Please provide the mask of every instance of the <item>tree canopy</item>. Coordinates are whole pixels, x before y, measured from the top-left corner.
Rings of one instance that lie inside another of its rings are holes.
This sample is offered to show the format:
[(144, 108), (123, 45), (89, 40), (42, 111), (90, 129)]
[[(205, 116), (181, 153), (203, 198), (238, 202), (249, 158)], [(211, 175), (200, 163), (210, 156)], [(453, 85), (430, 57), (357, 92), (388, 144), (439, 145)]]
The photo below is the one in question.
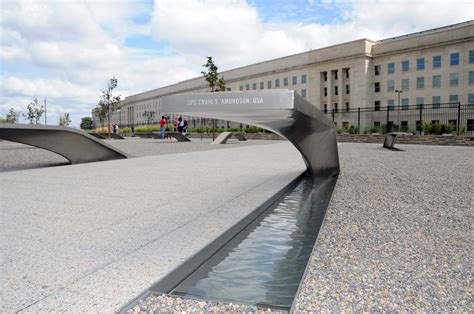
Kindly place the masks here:
[(208, 82), (210, 89), (211, 92), (225, 91), (226, 89), (224, 77), (222, 75), (219, 79), (218, 75), (218, 71), (217, 73), (218, 68), (214, 63), (214, 62), (211, 56), (209, 56), (208, 55), (206, 64), (203, 65), (203, 67), (207, 68), (207, 72), (203, 71), (201, 71), (206, 81)]
[(37, 99), (36, 97), (33, 101), (28, 104), (27, 109), (28, 110), (26, 114), (22, 114), (28, 121), (29, 119), (30, 124), (38, 124), (39, 121), (45, 110), (43, 105), (39, 104)]

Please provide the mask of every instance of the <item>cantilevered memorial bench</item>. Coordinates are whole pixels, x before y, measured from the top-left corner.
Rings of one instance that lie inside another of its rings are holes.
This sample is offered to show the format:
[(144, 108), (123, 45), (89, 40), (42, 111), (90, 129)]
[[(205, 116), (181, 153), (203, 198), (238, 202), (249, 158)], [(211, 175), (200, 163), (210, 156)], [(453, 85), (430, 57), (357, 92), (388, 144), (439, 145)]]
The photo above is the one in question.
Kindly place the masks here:
[(339, 162), (335, 128), (332, 121), (304, 98), (291, 90), (269, 90), (263, 91), (224, 92), (208, 93), (182, 94), (162, 97), (162, 112), (184, 114), (191, 116), (231, 121), (257, 126), (273, 132), (287, 139), (300, 151), (310, 173), (313, 178), (325, 178), (337, 176), (339, 172)]
[(81, 131), (66, 127), (34, 125), (10, 124), (0, 124), (0, 139), (11, 141), (45, 149), (58, 154), (68, 159), (71, 164), (75, 164), (108, 160), (129, 158), (131, 156), (126, 153), (119, 150), (103, 141), (98, 139), (93, 136)]
[(383, 145), (383, 148), (386, 148), (392, 150), (400, 150), (394, 147), (396, 142), (397, 136), (410, 136), (414, 135), (412, 133), (402, 132), (394, 132), (386, 134)]
[(245, 141), (247, 140), (245, 136), (242, 132), (223, 132), (211, 143), (214, 144), (225, 144), (229, 138), (234, 137), (240, 141)]

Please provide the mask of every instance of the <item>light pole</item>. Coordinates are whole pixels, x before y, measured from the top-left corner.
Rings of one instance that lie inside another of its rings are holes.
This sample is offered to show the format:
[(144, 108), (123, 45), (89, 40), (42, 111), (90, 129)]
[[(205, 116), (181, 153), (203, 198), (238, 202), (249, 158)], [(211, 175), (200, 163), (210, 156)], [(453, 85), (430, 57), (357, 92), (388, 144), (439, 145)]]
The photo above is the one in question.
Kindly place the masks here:
[(399, 132), (401, 131), (400, 120), (400, 94), (404, 91), (400, 90), (395, 90), (396, 93), (398, 93), (398, 118), (397, 127)]
[(117, 111), (119, 115), (119, 127), (121, 130), (121, 109), (117, 109)]

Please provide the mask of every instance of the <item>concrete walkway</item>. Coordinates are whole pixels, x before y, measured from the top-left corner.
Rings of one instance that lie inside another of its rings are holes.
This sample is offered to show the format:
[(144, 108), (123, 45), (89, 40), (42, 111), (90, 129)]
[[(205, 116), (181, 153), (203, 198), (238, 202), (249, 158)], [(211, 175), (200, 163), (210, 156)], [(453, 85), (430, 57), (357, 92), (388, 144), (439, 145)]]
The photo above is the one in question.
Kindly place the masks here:
[(210, 242), (249, 213), (300, 174), (306, 168), (300, 154), (288, 142), (257, 146), (237, 147), (232, 149), (143, 157), (124, 160), (0, 173), (1, 248), (2, 252), (0, 271), (1, 293), (0, 312), (4, 313), (17, 311), (36, 312), (41, 311), (110, 312), (118, 309)]

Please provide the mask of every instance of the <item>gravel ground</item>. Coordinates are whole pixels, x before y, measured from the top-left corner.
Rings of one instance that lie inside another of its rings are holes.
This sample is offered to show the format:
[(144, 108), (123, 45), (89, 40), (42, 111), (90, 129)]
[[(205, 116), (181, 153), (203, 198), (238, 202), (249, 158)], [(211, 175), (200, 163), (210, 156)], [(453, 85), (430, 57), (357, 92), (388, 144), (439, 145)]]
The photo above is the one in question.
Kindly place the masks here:
[[(275, 143), (275, 141), (253, 140), (242, 142), (232, 139), (225, 144), (219, 145), (211, 145), (212, 140), (208, 139), (192, 139), (191, 142), (177, 142), (173, 139), (169, 140), (130, 138), (123, 140), (107, 140), (108, 143), (117, 148), (134, 156), (143, 156), (182, 153), (194, 151), (203, 151), (208, 150), (232, 148), (251, 145), (268, 144)], [(58, 154), (42, 149), (22, 144), (5, 141), (0, 141), (0, 172), (21, 170), (46, 167), (66, 165), (69, 164), (68, 160)]]
[(473, 216), (474, 148), (407, 145), (397, 145), (405, 151), (388, 151), (375, 144), (344, 144), (339, 147), (342, 170), (298, 295), (294, 303), (294, 311), (328, 310), (333, 311), (398, 311), (449, 312), (457, 310), (473, 312), (472, 286)]
[(141, 300), (126, 313), (159, 313), (163, 312), (167, 313), (171, 311), (173, 312), (190, 313), (285, 313), (287, 312), (273, 311), (270, 309), (260, 309), (255, 306), (250, 305), (229, 303), (215, 302), (203, 300), (189, 299), (178, 297), (172, 297), (165, 295), (154, 295), (152, 294)]

